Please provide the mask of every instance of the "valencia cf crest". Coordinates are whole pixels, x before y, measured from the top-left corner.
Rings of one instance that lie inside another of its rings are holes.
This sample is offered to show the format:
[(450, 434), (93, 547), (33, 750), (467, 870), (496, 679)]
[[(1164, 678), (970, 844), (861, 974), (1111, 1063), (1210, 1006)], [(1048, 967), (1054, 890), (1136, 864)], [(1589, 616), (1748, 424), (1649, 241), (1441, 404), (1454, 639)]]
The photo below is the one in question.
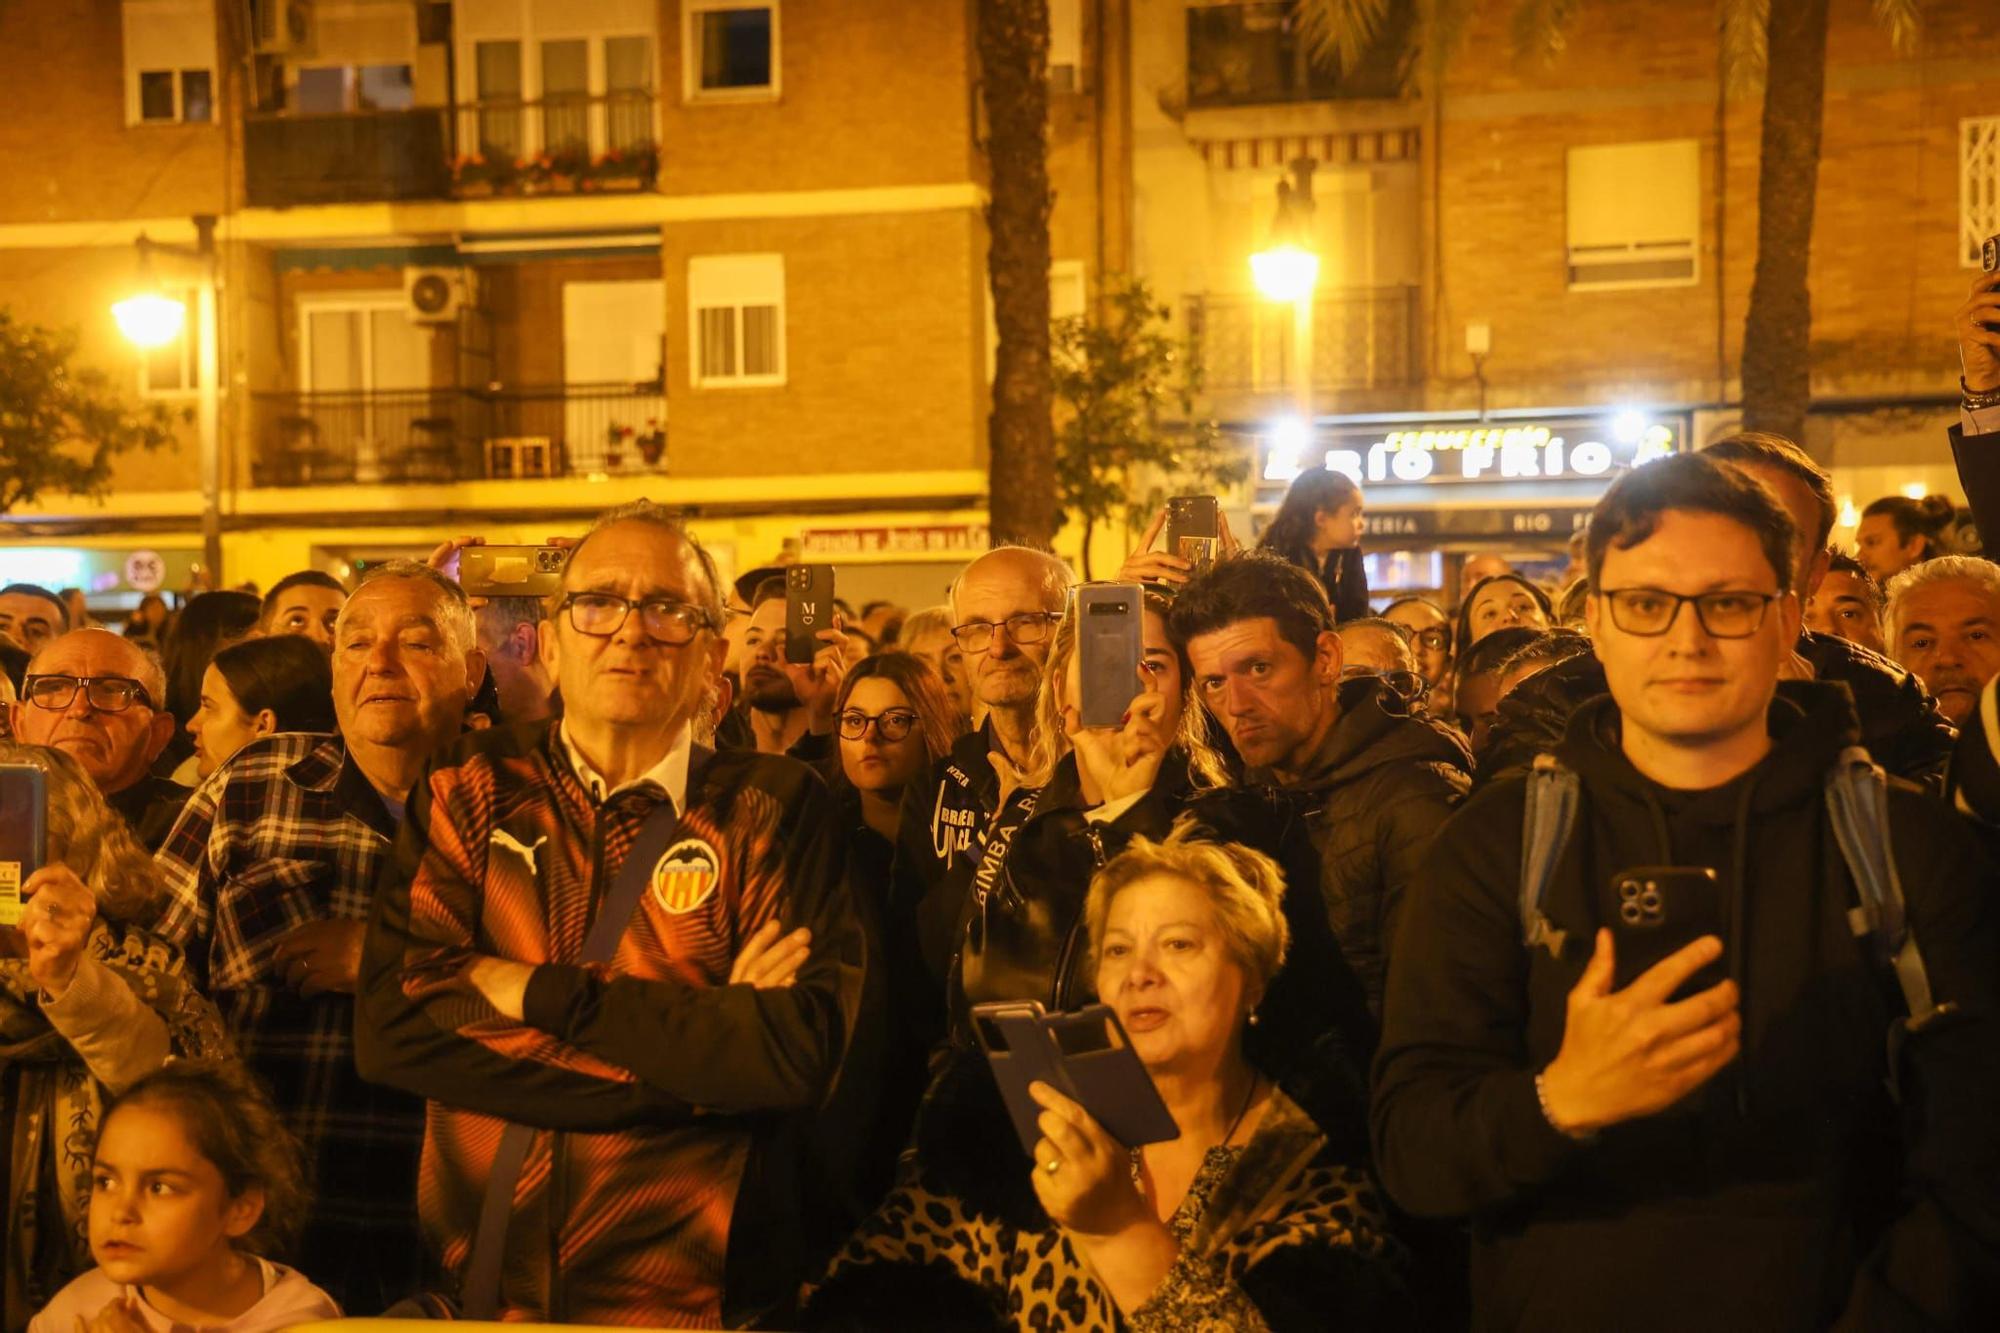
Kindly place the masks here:
[(683, 840), (671, 846), (656, 864), (652, 873), (650, 891), (657, 904), (668, 914), (684, 914), (697, 908), (714, 893), (719, 879), (719, 859), (714, 849), (705, 841), (697, 838)]

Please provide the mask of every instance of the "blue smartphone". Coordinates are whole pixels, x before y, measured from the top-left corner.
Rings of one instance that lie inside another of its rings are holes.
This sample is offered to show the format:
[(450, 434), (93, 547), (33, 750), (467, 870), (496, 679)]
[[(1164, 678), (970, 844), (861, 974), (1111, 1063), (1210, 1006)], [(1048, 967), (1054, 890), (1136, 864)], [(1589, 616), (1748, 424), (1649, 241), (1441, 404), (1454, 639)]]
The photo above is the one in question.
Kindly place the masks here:
[(21, 886), (41, 865), (45, 854), (47, 777), (43, 769), (33, 764), (0, 764), (0, 926), (18, 926), (22, 916)]

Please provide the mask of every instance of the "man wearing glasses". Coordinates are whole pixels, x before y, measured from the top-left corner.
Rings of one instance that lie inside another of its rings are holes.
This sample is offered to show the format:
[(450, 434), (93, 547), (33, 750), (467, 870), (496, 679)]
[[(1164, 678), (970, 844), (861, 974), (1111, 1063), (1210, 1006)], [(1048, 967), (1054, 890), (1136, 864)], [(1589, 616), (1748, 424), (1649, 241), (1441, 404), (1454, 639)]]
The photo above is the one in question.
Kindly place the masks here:
[(154, 659), (124, 637), (101, 629), (82, 629), (52, 639), (31, 659), (20, 701), (10, 705), (14, 736), (23, 742), (61, 749), (79, 762), (102, 793), (149, 849), (159, 847), (189, 794), (187, 789), (149, 771), (174, 734), (176, 721), (164, 707), (164, 673)]
[(598, 1324), (737, 1327), (783, 1309), (801, 1282), (799, 1123), (828, 1095), (860, 1015), (866, 945), (845, 883), (830, 796), (812, 771), (791, 758), (695, 746), (690, 726), (723, 662), (722, 605), (712, 561), (671, 515), (644, 501), (608, 513), (574, 548), (540, 627), (540, 650), (566, 705), (562, 718), (472, 735), (431, 769), (412, 797), (408, 826), (367, 932), (357, 1044), (363, 1073), (429, 1098), (419, 1194), (426, 1237), (470, 1315)]
[(1907, 1033), (1893, 1025), (1908, 1010), (1866, 918), (1829, 812), (1828, 776), (1859, 734), (1850, 694), (1838, 684), (1776, 690), (1799, 636), (1794, 523), (1771, 488), (1744, 470), (1695, 453), (1652, 462), (1616, 482), (1589, 521), (1587, 620), (1610, 692), (1577, 710), (1554, 757), (1578, 780), (1566, 832), (1543, 839), (1551, 871), (1530, 881), (1524, 867), (1529, 782), (1552, 779), (1504, 776), (1483, 787), (1441, 831), (1395, 940), (1372, 1112), (1379, 1173), (1396, 1202), (1417, 1215), (1472, 1218), (1475, 1324), (1492, 1328), (1990, 1327), (2000, 1215), (1991, 1182), (2000, 1099), (1993, 1062), (1996, 936), (1991, 867), (1959, 815), (1897, 782), (1877, 815), (1913, 933), (1939, 1014)]

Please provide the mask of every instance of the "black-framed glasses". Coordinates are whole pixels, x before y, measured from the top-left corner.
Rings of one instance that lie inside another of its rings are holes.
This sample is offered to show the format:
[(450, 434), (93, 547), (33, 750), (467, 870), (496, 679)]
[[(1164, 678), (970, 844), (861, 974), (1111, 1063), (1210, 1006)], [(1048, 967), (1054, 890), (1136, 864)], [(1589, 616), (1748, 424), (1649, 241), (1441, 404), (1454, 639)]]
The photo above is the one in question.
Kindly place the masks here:
[(1379, 678), (1387, 687), (1407, 704), (1413, 706), (1419, 702), (1429, 693), (1430, 687), (1418, 672), (1400, 670), (1381, 670), (1362, 666), (1344, 667), (1340, 677), (1344, 681), (1367, 677)]
[(1701, 628), (1713, 638), (1746, 638), (1756, 633), (1763, 623), (1769, 607), (1784, 594), (1766, 594), (1748, 591), (1722, 591), (1686, 596), (1648, 587), (1602, 591), (1599, 595), (1609, 604), (1613, 625), (1623, 633), (1649, 638), (1666, 634), (1671, 629), (1683, 604), (1692, 603)]
[(112, 713), (124, 711), (136, 701), (148, 708), (156, 707), (146, 688), (137, 680), (121, 676), (98, 676), (82, 677), (56, 674), (30, 675), (25, 682), (25, 694), (30, 703), (50, 711), (61, 711), (71, 706), (79, 690), (83, 690), (90, 707), (99, 712)]
[(1413, 650), (1439, 652), (1448, 650), (1450, 643), (1450, 630), (1444, 626), (1435, 626), (1420, 631), (1397, 623), (1396, 628)]
[(838, 720), (839, 735), (846, 740), (858, 740), (863, 739), (872, 723), (883, 742), (897, 742), (908, 736), (918, 721), (918, 715), (910, 709), (890, 709), (878, 714), (868, 714), (856, 709), (850, 709), (841, 713)]
[(1002, 622), (970, 621), (954, 626), (951, 633), (963, 651), (970, 653), (984, 652), (990, 648), (995, 632), (1004, 627), (1011, 642), (1018, 644), (1038, 643), (1046, 637), (1053, 625), (1062, 619), (1061, 612), (1025, 612), (1008, 616)]
[(604, 592), (577, 592), (566, 595), (561, 604), (573, 629), (582, 634), (595, 637), (610, 637), (620, 630), (634, 609), (639, 612), (642, 630), (653, 642), (666, 646), (680, 646), (689, 643), (702, 629), (711, 627), (708, 614), (702, 609), (672, 598), (656, 597), (635, 600)]

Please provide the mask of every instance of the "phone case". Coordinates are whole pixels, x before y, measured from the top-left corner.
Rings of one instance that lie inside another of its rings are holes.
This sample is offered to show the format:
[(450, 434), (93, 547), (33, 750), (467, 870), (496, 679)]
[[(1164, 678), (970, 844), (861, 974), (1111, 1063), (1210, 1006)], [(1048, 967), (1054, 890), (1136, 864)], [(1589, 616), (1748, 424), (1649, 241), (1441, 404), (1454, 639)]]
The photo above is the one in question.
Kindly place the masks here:
[(1178, 1137), (1179, 1130), (1110, 1008), (1100, 1003), (1069, 1014), (1047, 1015), (1037, 1002), (979, 1004), (973, 1008), (974, 1025), (1022, 1145), (1031, 1153), (1042, 1136), (1037, 1122), (1042, 1109), (1028, 1094), (1029, 1083), (1045, 1082), (1084, 1107), (1113, 1138), (1129, 1149)]
[(1214, 562), (1218, 554), (1220, 531), (1219, 506), (1215, 496), (1196, 496), (1174, 497), (1168, 500), (1165, 551), (1191, 561), (1197, 573), (1206, 571)]
[(1117, 727), (1140, 689), (1138, 670), (1143, 654), (1142, 630), (1143, 592), (1137, 583), (1088, 583), (1077, 590), (1075, 607), (1080, 688), (1080, 721), (1084, 727)]
[(834, 612), (834, 568), (829, 565), (795, 565), (787, 567), (785, 575), (786, 625), (785, 661), (795, 664), (809, 664), (822, 646), (816, 636), (821, 631), (832, 626)]
[[(1699, 866), (1640, 866), (1618, 872), (1610, 879), (1600, 909), (1600, 920), (1612, 931), (1616, 958), (1613, 987), (1621, 989), (1668, 956), (1706, 934), (1727, 940), (1724, 907), (1715, 870)], [(1675, 995), (1678, 999), (1718, 983), (1727, 973), (1721, 958), (1696, 973)]]
[(46, 809), (46, 773), (38, 766), (26, 764), (0, 764), (0, 925), (18, 925), (22, 915), (21, 885), (41, 864), (44, 856)]
[(545, 597), (559, 590), (569, 552), (565, 548), (544, 546), (467, 546), (460, 554), (460, 584), (469, 596), (526, 596)]

